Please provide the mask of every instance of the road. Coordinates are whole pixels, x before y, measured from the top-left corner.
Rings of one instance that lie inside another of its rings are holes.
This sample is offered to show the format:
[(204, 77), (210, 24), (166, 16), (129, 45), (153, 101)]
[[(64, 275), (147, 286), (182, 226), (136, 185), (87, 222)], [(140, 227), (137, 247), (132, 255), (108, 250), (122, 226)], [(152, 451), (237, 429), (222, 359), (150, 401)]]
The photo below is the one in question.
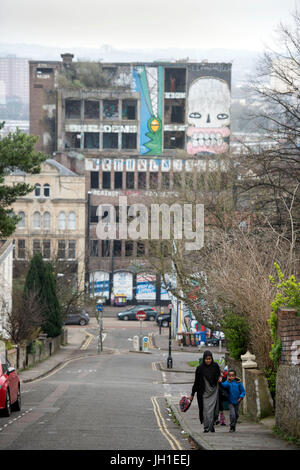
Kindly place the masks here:
[[(69, 362), (63, 367), (41, 379), (22, 385), (22, 410), (11, 414), (10, 418), (0, 417), (0, 449), (35, 450), (190, 450), (195, 448), (175, 422), (166, 406), (165, 395), (171, 391), (168, 381), (157, 367), (157, 363), (166, 357), (167, 352), (151, 350), (151, 354), (147, 354), (131, 352), (133, 336), (140, 333), (139, 323), (132, 321), (127, 322), (119, 321), (114, 318), (104, 318), (104, 352), (97, 354), (98, 333), (97, 325), (93, 318), (86, 330), (91, 335), (88, 347), (81, 352), (81, 356)], [(149, 322), (143, 322), (143, 334), (158, 330), (156, 324)], [(185, 385), (173, 385), (182, 389)], [(68, 328), (84, 328), (77, 326), (71, 326)]]

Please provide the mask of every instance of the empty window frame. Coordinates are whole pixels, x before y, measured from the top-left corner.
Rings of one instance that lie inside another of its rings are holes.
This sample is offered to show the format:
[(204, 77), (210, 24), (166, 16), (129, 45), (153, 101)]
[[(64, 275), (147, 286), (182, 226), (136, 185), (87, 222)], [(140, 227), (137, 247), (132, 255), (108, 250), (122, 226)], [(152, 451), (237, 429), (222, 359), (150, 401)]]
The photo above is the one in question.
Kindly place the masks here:
[(111, 173), (106, 171), (103, 171), (102, 176), (102, 188), (105, 189), (111, 189)]
[(103, 136), (103, 149), (118, 149), (118, 133), (105, 133), (104, 131)]
[(157, 189), (158, 187), (158, 172), (150, 172), (149, 175), (149, 185), (150, 189)]
[(84, 118), (87, 119), (99, 119), (100, 115), (100, 103), (99, 101), (85, 100), (84, 103)]
[(121, 257), (122, 251), (122, 241), (120, 240), (113, 240), (113, 256), (116, 257)]
[(68, 259), (75, 259), (76, 257), (76, 241), (74, 240), (69, 240), (68, 243)]
[(185, 132), (183, 131), (165, 131), (164, 134), (164, 148), (167, 149), (184, 149), (185, 145)]
[(122, 149), (136, 149), (137, 147), (137, 134), (135, 133), (122, 133)]
[(183, 184), (183, 180), (182, 173), (178, 172), (179, 173), (175, 172), (173, 174), (173, 188), (176, 189), (181, 189)]
[(118, 100), (103, 100), (103, 119), (106, 120), (114, 120), (119, 119), (119, 104)]
[(98, 221), (97, 210), (98, 206), (91, 206), (90, 209), (90, 223), (98, 223)]
[(146, 172), (138, 172), (138, 189), (146, 189)]
[(85, 132), (84, 135), (84, 148), (89, 149), (99, 148), (100, 141), (98, 132)]
[(99, 187), (99, 172), (97, 171), (91, 171), (90, 174), (90, 188), (93, 189), (98, 189)]
[(102, 240), (102, 257), (110, 257), (110, 240)]
[(186, 90), (186, 69), (182, 69), (173, 67), (175, 68), (165, 68), (165, 92), (185, 92)]
[(50, 78), (50, 76), (53, 72), (53, 68), (39, 67), (37, 67), (36, 70), (36, 77), (39, 78)]
[(137, 257), (144, 257), (146, 253), (146, 249), (145, 244), (146, 243), (138, 241), (137, 244)]
[(66, 132), (65, 135), (65, 148), (80, 148), (81, 146), (81, 134), (77, 132)]
[(126, 240), (125, 243), (125, 257), (129, 257), (133, 256), (133, 241), (129, 240)]
[(67, 99), (65, 102), (65, 115), (66, 119), (80, 119), (81, 117), (81, 101), (79, 100), (75, 100)]
[(26, 255), (26, 240), (24, 239), (18, 239), (18, 248), (17, 255), (18, 259), (25, 259)]
[(123, 185), (122, 183), (123, 179), (123, 172), (117, 171), (115, 171), (114, 174), (114, 188), (117, 189), (122, 189)]
[(122, 120), (136, 120), (137, 118), (137, 101), (135, 100), (123, 100), (122, 103)]
[(49, 240), (43, 240), (42, 243), (42, 255), (44, 259), (50, 259), (51, 257), (51, 241)]
[(66, 251), (66, 241), (64, 240), (58, 240), (58, 251), (57, 256), (58, 254), (58, 259), (65, 259)]
[(161, 185), (162, 189), (169, 189), (170, 187), (170, 177), (169, 172), (162, 172), (161, 177)]
[(134, 189), (134, 172), (126, 172), (126, 189)]
[(184, 123), (185, 121), (185, 100), (181, 99), (169, 99), (165, 101), (164, 118), (164, 122), (165, 124), (176, 123)]
[(93, 257), (98, 257), (98, 241), (97, 239), (95, 240), (90, 240), (90, 256)]

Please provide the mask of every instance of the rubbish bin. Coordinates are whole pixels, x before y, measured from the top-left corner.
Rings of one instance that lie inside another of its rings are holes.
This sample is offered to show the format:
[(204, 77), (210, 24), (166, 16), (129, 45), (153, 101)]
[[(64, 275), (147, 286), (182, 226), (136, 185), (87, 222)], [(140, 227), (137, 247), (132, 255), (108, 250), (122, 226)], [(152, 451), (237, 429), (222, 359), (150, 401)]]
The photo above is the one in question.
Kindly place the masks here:
[(198, 346), (200, 345), (200, 338), (201, 334), (200, 332), (196, 332), (194, 333), (195, 339), (195, 345)]

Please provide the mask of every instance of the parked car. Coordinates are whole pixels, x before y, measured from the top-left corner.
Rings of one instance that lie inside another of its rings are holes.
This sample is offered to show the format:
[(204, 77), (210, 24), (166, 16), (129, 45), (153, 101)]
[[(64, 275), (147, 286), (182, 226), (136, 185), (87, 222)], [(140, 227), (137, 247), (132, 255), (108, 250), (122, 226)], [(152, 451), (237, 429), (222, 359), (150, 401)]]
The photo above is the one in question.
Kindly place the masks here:
[(164, 313), (162, 314), (158, 314), (156, 318), (156, 321), (158, 325), (164, 327), (168, 327), (170, 322), (171, 322), (171, 315), (168, 313)]
[(82, 311), (75, 314), (68, 314), (65, 321), (64, 320), (64, 324), (69, 325), (79, 325), (83, 326), (88, 324), (90, 319), (88, 313), (84, 310), (82, 310)]
[(148, 305), (137, 305), (122, 311), (117, 314), (118, 319), (127, 321), (128, 320), (137, 320), (136, 315), (137, 312), (141, 310), (145, 312), (146, 314), (146, 320), (153, 321), (156, 319), (157, 312), (156, 308)]
[(14, 367), (12, 367), (8, 360), (6, 360), (4, 356), (0, 355), (0, 409), (1, 413), (5, 416), (10, 416), (11, 411), (21, 411), (21, 399), (20, 380), (18, 375)]

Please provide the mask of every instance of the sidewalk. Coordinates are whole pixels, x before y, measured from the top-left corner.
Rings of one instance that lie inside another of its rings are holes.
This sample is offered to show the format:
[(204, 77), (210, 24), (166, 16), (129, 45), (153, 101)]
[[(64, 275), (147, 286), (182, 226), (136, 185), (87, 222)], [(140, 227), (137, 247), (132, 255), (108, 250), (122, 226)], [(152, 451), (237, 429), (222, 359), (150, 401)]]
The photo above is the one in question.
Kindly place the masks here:
[[(229, 411), (224, 410), (227, 426), (215, 425), (215, 433), (207, 433), (203, 434), (203, 426), (200, 422), (197, 401), (195, 397), (189, 410), (184, 413), (180, 411), (179, 406), (180, 395), (176, 396), (165, 396), (169, 407), (182, 428), (197, 443), (201, 449), (210, 450), (299, 450), (299, 447), (289, 443), (275, 435), (272, 430), (275, 423), (274, 417), (267, 418), (258, 423), (254, 421), (248, 416), (241, 414), (237, 425), (236, 433), (229, 433)], [(198, 351), (198, 347), (184, 347), (182, 356), (178, 360), (178, 353), (173, 363), (173, 369), (168, 369), (166, 364), (160, 364), (160, 368), (167, 376), (168, 383), (172, 383), (172, 376), (175, 384), (179, 373), (181, 377), (181, 382), (187, 381), (187, 386), (188, 390), (192, 390), (192, 383), (194, 379), (195, 369), (189, 366), (185, 357), (185, 352), (199, 352), (199, 357), (202, 357), (202, 352)], [(156, 334), (152, 340), (154, 347), (167, 351), (169, 344), (168, 336), (164, 332), (162, 335)], [(223, 355), (223, 350), (220, 354), (218, 347), (209, 348), (205, 347), (201, 349), (210, 349), (216, 357)], [(172, 351), (180, 351), (183, 349), (172, 341)]]

